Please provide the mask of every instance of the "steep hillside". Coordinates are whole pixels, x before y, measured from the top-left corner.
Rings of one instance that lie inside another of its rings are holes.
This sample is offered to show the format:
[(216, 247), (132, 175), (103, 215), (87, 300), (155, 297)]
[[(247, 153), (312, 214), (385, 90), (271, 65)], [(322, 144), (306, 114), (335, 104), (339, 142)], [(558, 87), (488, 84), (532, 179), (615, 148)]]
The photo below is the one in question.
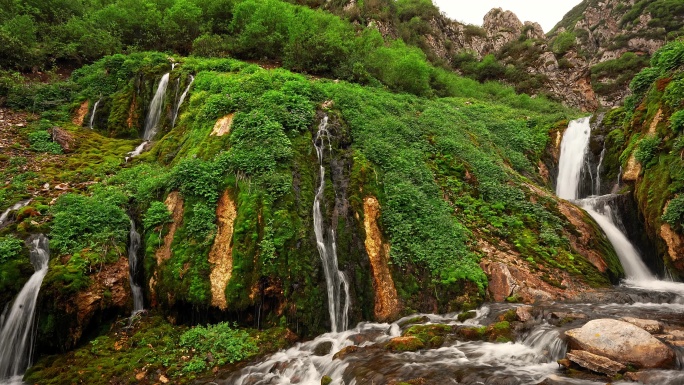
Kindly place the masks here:
[[(24, 173), (10, 172), (2, 195), (5, 206), (30, 196), (29, 205), (10, 216), (3, 230), (2, 246), (12, 248), (1, 269), (16, 269), (26, 254), (17, 238), (38, 231), (49, 234), (53, 258), (41, 293), (37, 351), (44, 353), (68, 349), (98, 334), (99, 325), (131, 308), (126, 254), (130, 216), (143, 236), (143, 269), (132, 276), (145, 287), (145, 306), (179, 324), (230, 320), (253, 328), (288, 327), (301, 335), (312, 335), (331, 328), (326, 278), (321, 265), (321, 242), (333, 248), (348, 285), (349, 322), (390, 319), (417, 311), (438, 312), (469, 310), (486, 298), (516, 301), (570, 298), (590, 288), (608, 285), (622, 274), (611, 246), (583, 212), (555, 198), (543, 187), (548, 181), (541, 160), (551, 131), (564, 127), (570, 113), (551, 103), (515, 95), (511, 89), (452, 76), (441, 79), (452, 98), (431, 99), (270, 69), (230, 59), (173, 58), (175, 69), (166, 55), (153, 53), (110, 57), (76, 71), (69, 81), (43, 86), (29, 100), (40, 97), (45, 110), (34, 122), (9, 127), (26, 162), (48, 150), (63, 160)], [(132, 159), (124, 158), (141, 140), (115, 140), (106, 136), (136, 137), (143, 134), (155, 94), (162, 97), (160, 122), (148, 152)], [(206, 366), (170, 365), (157, 356), (111, 370), (123, 376), (150, 364), (173, 376), (206, 370)], [(49, 361), (36, 367), (31, 378), (41, 383), (74, 375), (67, 367), (83, 368), (77, 354), (71, 363), (50, 369)], [(46, 129), (56, 127), (72, 139), (70, 149), (53, 142)], [(31, 91), (17, 84), (7, 98), (17, 103)], [(123, 352), (146, 354), (136, 343)], [(179, 105), (181, 92), (190, 89), (186, 102)], [(45, 148), (33, 139), (46, 134)], [(168, 87), (160, 92), (160, 79), (168, 79)], [(20, 282), (13, 278), (7, 287), (15, 289)], [(509, 286), (499, 284), (502, 277), (510, 277)], [(322, 157), (317, 159), (314, 143), (321, 148)], [(21, 163), (18, 156), (3, 162)]]

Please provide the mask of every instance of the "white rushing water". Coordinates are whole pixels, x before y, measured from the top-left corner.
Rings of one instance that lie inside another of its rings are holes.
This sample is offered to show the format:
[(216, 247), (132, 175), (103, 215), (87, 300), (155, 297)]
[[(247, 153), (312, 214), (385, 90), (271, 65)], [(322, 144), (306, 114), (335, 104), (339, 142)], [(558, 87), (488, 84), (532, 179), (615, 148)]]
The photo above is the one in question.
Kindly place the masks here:
[[(613, 205), (618, 195), (609, 194), (602, 196), (579, 197), (579, 188), (581, 181), (581, 170), (584, 164), (585, 156), (588, 150), (590, 135), (589, 117), (570, 122), (562, 140), (559, 168), (556, 192), (559, 197), (573, 201), (588, 212), (601, 228), (616, 251), (625, 272), (626, 278), (622, 283), (627, 286), (649, 290), (670, 292), (684, 295), (684, 284), (676, 282), (660, 280), (652, 274), (644, 262), (639, 252), (619, 226), (619, 218)], [(597, 192), (601, 191), (600, 170), (606, 150), (605, 146), (601, 153), (599, 163), (596, 169), (597, 175), (595, 183), (591, 187)]]
[(139, 145), (132, 151), (128, 152), (126, 157), (125, 158), (125, 162), (129, 162), (127, 161), (138, 156), (144, 152), (150, 142), (148, 141), (144, 141)]
[(48, 270), (49, 253), (48, 238), (41, 234), (31, 237), (29, 242), (31, 263), (33, 264), (35, 271), (15, 299), (7, 314), (3, 313), (0, 329), (0, 384), (8, 384), (21, 383), (21, 376), (31, 363), (31, 355), (34, 335), (33, 330), (36, 303), (41, 284)]
[(134, 315), (144, 310), (143, 295), (141, 286), (134, 280), (138, 272), (139, 258), (138, 252), (141, 244), (141, 236), (136, 230), (135, 222), (131, 219), (130, 222), (129, 243), (128, 247), (129, 269), (129, 279), (133, 300), (133, 310), (132, 314)]
[(7, 223), (9, 218), (9, 215), (13, 212), (18, 210), (28, 205), (31, 201), (31, 199), (25, 199), (27, 200), (20, 201), (11, 206), (1, 214), (0, 215), (0, 228), (4, 227)]
[(556, 195), (561, 198), (569, 200), (578, 199), (581, 172), (589, 142), (591, 129), (590, 126), (590, 117), (583, 118), (571, 121), (563, 136), (561, 144), (561, 151), (559, 163), (559, 169), (556, 190)]
[(166, 73), (161, 79), (158, 86), (155, 94), (150, 104), (148, 114), (145, 121), (145, 128), (143, 138), (145, 141), (149, 141), (153, 139), (157, 133), (158, 129), (158, 126), (162, 113), (164, 98), (169, 81), (170, 73)]
[[(477, 326), (488, 313), (488, 308), (483, 307), (474, 318), (463, 322), (458, 321), (456, 314), (446, 315), (414, 315), (403, 318), (394, 323), (361, 323), (354, 328), (342, 332), (324, 334), (311, 341), (298, 344), (289, 349), (278, 352), (256, 364), (245, 368), (223, 382), (216, 382), (222, 385), (288, 385), (292, 384), (309, 385), (320, 385), (322, 376), (330, 376), (332, 385), (356, 385), (358, 376), (363, 378), (362, 384), (381, 383), (398, 383), (397, 378), (426, 378), (429, 384), (457, 382), (441, 382), (449, 378), (455, 381), (455, 373), (466, 372), (466, 376), (477, 377), (485, 381), (492, 377), (511, 379), (506, 384), (535, 384), (558, 371), (557, 359), (563, 357), (567, 346), (559, 337), (559, 331), (546, 324), (541, 324), (534, 328), (525, 339), (517, 342), (495, 343), (480, 341), (459, 341), (447, 342), (441, 348), (397, 353), (387, 352), (382, 346), (391, 339), (401, 336), (404, 323), (409, 319), (424, 318), (429, 323), (458, 326)], [(337, 352), (350, 347), (358, 347), (358, 353), (352, 353), (347, 357), (334, 358)], [(472, 380), (472, 384), (483, 383)], [(372, 382), (375, 375), (377, 382)]]
[(93, 107), (93, 111), (92, 111), (89, 122), (89, 128), (92, 130), (94, 127), (94, 121), (96, 114), (98, 106), (101, 100), (101, 98), (100, 97), (95, 103)]
[(175, 127), (175, 124), (180, 108), (184, 101), (189, 91), (191, 86), (194, 81), (194, 77), (193, 75), (189, 75), (190, 80), (184, 91), (181, 95), (178, 101), (174, 110), (172, 121), (172, 128)]
[(320, 183), (315, 196), (313, 210), (314, 231), (316, 237), (317, 247), (322, 263), (326, 280), (328, 299), (328, 305), (332, 332), (338, 332), (346, 330), (348, 326), (349, 298), (349, 283), (344, 273), (338, 270), (335, 235), (333, 230), (326, 230), (321, 207), (325, 190), (325, 174), (324, 157), (325, 143), (327, 139), (329, 149), (331, 150), (328, 129), (328, 119), (327, 114), (320, 122), (314, 141), (319, 163), (319, 175)]

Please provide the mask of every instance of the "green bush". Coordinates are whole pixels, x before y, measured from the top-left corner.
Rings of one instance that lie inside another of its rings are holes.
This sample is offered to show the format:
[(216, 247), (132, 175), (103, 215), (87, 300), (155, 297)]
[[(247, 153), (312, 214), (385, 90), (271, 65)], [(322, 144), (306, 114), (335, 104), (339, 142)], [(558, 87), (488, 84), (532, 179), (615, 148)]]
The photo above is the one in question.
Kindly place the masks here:
[(646, 137), (639, 141), (635, 150), (634, 155), (637, 161), (639, 161), (642, 165), (647, 166), (650, 161), (654, 158), (658, 151), (658, 148), (661, 142), (661, 139), (654, 135)]
[(553, 52), (557, 55), (563, 55), (575, 46), (576, 36), (573, 32), (561, 32), (551, 43), (551, 48)]
[(90, 197), (70, 193), (62, 195), (57, 201), (52, 210), (54, 218), (51, 234), (53, 248), (63, 254), (75, 253), (87, 247), (98, 251), (106, 251), (113, 247), (125, 247), (127, 240), (130, 225), (128, 217), (120, 205), (126, 202), (126, 198), (112, 189), (108, 189)]
[(143, 218), (143, 223), (145, 230), (149, 230), (161, 225), (171, 222), (172, 218), (170, 213), (166, 205), (163, 202), (155, 201), (151, 203), (151, 204)]
[(684, 77), (673, 81), (668, 84), (663, 95), (662, 99), (668, 106), (674, 110), (680, 109), (684, 100)]
[(666, 211), (661, 218), (664, 221), (669, 224), (674, 228), (681, 228), (681, 223), (684, 216), (684, 194), (680, 194), (670, 201), (667, 207)]
[(6, 262), (19, 256), (23, 247), (23, 242), (15, 237), (11, 235), (6, 237), (0, 237), (0, 264), (4, 264)]
[(210, 242), (213, 240), (216, 228), (216, 211), (204, 203), (197, 203), (192, 206), (190, 217), (186, 222), (185, 227), (187, 235), (203, 244)]
[(244, 331), (231, 328), (228, 322), (223, 322), (215, 325), (201, 326), (197, 326), (183, 333), (180, 338), (179, 345), (193, 354), (193, 359), (184, 364), (183, 372), (198, 372), (203, 370), (207, 367), (204, 365), (207, 355), (211, 353), (217, 365), (221, 366), (230, 363), (234, 363), (245, 359), (255, 355), (258, 351), (256, 342)]
[(670, 127), (673, 131), (677, 132), (681, 132), (684, 128), (684, 109), (676, 112), (670, 117)]
[(38, 130), (29, 133), (28, 136), (29, 142), (33, 151), (40, 152), (45, 152), (55, 154), (62, 154), (62, 149), (59, 144), (52, 141), (52, 138), (49, 132), (42, 130)]

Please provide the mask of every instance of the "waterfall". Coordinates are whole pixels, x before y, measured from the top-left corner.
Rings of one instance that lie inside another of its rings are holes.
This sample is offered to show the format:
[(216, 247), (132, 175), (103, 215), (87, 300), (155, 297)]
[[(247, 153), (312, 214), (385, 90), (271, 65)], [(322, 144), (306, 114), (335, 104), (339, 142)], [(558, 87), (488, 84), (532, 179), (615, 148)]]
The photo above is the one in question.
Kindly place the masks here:
[(94, 103), (93, 110), (90, 117), (89, 124), (89, 128), (92, 130), (94, 127), (94, 120), (98, 106), (101, 100), (101, 98)]
[(148, 114), (145, 121), (145, 128), (143, 138), (146, 142), (152, 140), (157, 133), (158, 125), (162, 112), (164, 97), (168, 84), (170, 73), (166, 73), (161, 79), (158, 86), (155, 94), (150, 104)]
[(133, 315), (141, 312), (144, 308), (142, 289), (135, 279), (138, 271), (138, 266), (139, 260), (138, 253), (141, 243), (141, 236), (136, 230), (135, 222), (131, 218), (130, 223), (131, 227), (130, 227), (128, 251), (129, 265), (129, 280), (133, 301)]
[(35, 272), (24, 286), (14, 301), (8, 314), (3, 314), (3, 323), (0, 327), (0, 379), (9, 379), (18, 381), (26, 368), (30, 366), (33, 341), (34, 336), (32, 332), (34, 321), (36, 304), (41, 284), (48, 270), (49, 253), (48, 238), (41, 234), (29, 238), (30, 256)]
[(561, 152), (559, 162), (559, 170), (556, 189), (557, 196), (561, 198), (570, 200), (578, 198), (581, 172), (590, 137), (590, 117), (583, 118), (571, 121), (563, 136), (561, 144)]
[(184, 91), (181, 95), (179, 100), (178, 101), (174, 110), (172, 121), (172, 128), (175, 127), (175, 123), (178, 115), (179, 110), (187, 95), (193, 82), (194, 82), (194, 77), (193, 75), (189, 75), (190, 80), (187, 86)]
[(585, 198), (576, 202), (587, 211), (602, 229), (613, 246), (619, 258), (628, 279), (638, 281), (647, 281), (655, 279), (643, 261), (638, 251), (619, 228), (618, 223), (614, 209), (611, 204), (617, 196), (615, 195), (605, 195), (607, 196)]
[[(658, 280), (648, 269), (638, 251), (626, 236), (624, 230), (620, 228), (621, 224), (613, 203), (618, 195), (611, 194), (602, 196), (579, 197), (579, 186), (581, 182), (580, 172), (588, 149), (590, 132), (589, 117), (571, 121), (562, 140), (559, 170), (556, 192), (559, 197), (570, 200), (587, 211), (601, 228), (613, 246), (619, 258), (627, 277), (622, 283), (630, 286), (659, 291), (666, 291), (684, 295), (684, 284), (680, 283)], [(604, 147), (597, 169), (597, 175), (606, 150)], [(600, 179), (597, 177), (596, 190), (600, 192)]]
[(10, 207), (1, 214), (0, 215), (0, 228), (4, 227), (7, 224), (10, 213), (14, 211), (18, 210), (28, 205), (31, 201), (31, 199), (27, 199), (16, 203)]
[(594, 194), (596, 195), (600, 195), (601, 193), (601, 181), (600, 172), (601, 168), (605, 155), (606, 151), (605, 142), (604, 140), (604, 146), (600, 154), (600, 157), (599, 162), (596, 169), (596, 179), (595, 190)]
[[(316, 238), (317, 246), (324, 270), (328, 295), (328, 308), (333, 332), (340, 332), (347, 329), (349, 305), (349, 283), (343, 272), (339, 271), (336, 251), (335, 234), (332, 229), (326, 231), (321, 208), (325, 187), (325, 175), (324, 158), (325, 140), (328, 139), (328, 146), (331, 151), (330, 137), (327, 130), (328, 120), (327, 114), (320, 122), (314, 141), (319, 163), (319, 173), (320, 183), (314, 199), (313, 212), (314, 229)], [(344, 298), (341, 297), (344, 290)]]

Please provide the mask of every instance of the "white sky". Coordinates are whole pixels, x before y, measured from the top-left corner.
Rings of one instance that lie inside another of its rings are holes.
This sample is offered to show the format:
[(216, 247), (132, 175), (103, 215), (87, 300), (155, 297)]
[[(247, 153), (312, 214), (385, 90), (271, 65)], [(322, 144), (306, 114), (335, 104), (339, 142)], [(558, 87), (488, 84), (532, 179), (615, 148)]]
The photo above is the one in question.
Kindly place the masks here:
[(522, 22), (527, 21), (538, 22), (542, 27), (545, 33), (549, 31), (561, 20), (563, 16), (575, 6), (581, 2), (580, 0), (433, 0), (434, 4), (436, 5), (452, 19), (470, 24), (482, 25), (483, 18), (486, 13), (493, 8), (501, 7), (505, 10), (509, 10), (515, 13)]

